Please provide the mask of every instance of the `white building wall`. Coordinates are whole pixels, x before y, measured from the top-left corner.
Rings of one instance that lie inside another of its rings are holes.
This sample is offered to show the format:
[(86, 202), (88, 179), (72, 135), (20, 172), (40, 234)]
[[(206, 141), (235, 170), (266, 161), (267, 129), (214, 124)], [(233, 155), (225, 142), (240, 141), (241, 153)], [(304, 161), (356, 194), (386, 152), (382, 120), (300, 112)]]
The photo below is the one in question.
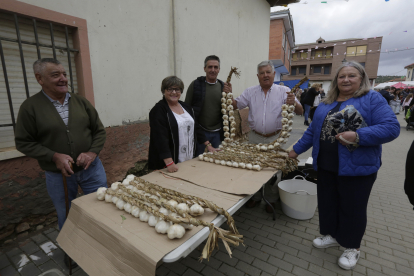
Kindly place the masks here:
[[(177, 76), (183, 79), (186, 88), (196, 77), (204, 75), (203, 64), (205, 57), (212, 54), (218, 55), (222, 61), (219, 79), (226, 80), (231, 65), (238, 67), (241, 72), (241, 79), (232, 78), (233, 92), (238, 96), (247, 87), (258, 84), (256, 73), (256, 67), (259, 62), (267, 59), (269, 50), (269, 21), (270, 11), (269, 4), (264, 0), (241, 0), (235, 1), (211, 0), (207, 1), (201, 0), (125, 0), (121, 1), (111, 0), (73, 0), (69, 1), (57, 0), (21, 0), (23, 2), (88, 20), (87, 21), (95, 100), (96, 107), (105, 126), (116, 126), (124, 123), (147, 120), (149, 111), (161, 97), (160, 87), (162, 79), (174, 73), (174, 67)], [(175, 41), (173, 39), (173, 11), (174, 9)], [(184, 92), (181, 99), (185, 98)]]

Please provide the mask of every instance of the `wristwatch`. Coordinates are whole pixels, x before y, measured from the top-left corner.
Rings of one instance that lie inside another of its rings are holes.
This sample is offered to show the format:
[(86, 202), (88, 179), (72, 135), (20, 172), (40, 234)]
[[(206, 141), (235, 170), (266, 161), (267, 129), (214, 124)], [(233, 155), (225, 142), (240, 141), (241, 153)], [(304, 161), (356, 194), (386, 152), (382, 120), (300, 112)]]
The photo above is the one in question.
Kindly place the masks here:
[(356, 136), (355, 142), (358, 144), (359, 144), (359, 136), (357, 132), (355, 132)]

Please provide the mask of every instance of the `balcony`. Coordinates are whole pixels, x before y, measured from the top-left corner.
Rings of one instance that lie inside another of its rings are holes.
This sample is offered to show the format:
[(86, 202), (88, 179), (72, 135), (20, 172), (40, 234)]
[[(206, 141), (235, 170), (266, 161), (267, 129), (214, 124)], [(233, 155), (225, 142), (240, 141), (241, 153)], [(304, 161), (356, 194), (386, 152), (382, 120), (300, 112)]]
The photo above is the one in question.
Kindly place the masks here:
[(281, 6), (290, 4), (294, 3), (298, 3), (301, 1), (299, 0), (278, 0), (280, 1), (276, 0), (267, 0), (268, 4), (269, 3), (271, 7), (276, 6)]

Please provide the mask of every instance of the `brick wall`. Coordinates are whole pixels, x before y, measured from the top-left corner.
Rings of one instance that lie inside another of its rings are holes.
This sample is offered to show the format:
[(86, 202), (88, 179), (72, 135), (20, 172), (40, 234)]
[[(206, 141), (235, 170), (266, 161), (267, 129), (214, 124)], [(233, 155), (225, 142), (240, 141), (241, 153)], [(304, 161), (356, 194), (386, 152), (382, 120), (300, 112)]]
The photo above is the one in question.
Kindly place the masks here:
[(282, 46), (283, 34), (285, 30), (284, 28), (283, 19), (278, 19), (274, 20), (270, 20), (270, 27), (269, 48), (269, 60), (283, 60), (284, 56), (283, 50)]

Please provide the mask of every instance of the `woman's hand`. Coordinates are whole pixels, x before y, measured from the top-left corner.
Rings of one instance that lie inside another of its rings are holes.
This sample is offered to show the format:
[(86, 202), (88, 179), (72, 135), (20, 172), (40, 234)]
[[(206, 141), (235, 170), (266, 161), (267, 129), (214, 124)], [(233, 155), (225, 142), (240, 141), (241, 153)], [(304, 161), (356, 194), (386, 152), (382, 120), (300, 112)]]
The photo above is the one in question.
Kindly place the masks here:
[(168, 172), (173, 173), (178, 171), (178, 167), (174, 162), (173, 164), (167, 167)]
[(356, 132), (350, 131), (345, 131), (347, 132), (338, 133), (335, 137), (343, 146), (349, 145), (349, 143), (347, 143), (339, 138), (341, 136), (346, 140), (350, 142), (355, 142), (356, 138)]
[(208, 151), (213, 153), (217, 151), (211, 144), (207, 146)]
[(293, 150), (292, 149), (289, 153), (288, 157), (294, 159), (296, 159), (298, 156), (298, 154)]

